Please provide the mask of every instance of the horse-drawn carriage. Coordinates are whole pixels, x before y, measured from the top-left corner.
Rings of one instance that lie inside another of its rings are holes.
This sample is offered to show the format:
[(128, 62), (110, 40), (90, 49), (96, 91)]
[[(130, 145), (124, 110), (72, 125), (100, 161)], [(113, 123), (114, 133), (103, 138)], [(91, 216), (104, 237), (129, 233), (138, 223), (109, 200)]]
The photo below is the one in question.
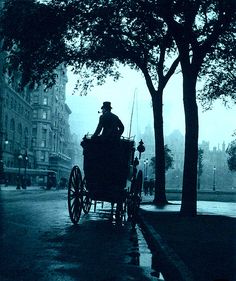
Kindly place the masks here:
[[(137, 214), (141, 199), (141, 194), (143, 178), (142, 171), (137, 169), (139, 163), (137, 155), (135, 158), (135, 141), (124, 138), (114, 141), (103, 140), (101, 137), (91, 138), (86, 135), (80, 145), (83, 147), (84, 162), (83, 166), (84, 174), (83, 178), (79, 166), (74, 166), (71, 171), (68, 187), (68, 206), (70, 218), (73, 223), (77, 224), (83, 211), (86, 215), (90, 210), (92, 202), (110, 202), (112, 205), (112, 213), (115, 206), (115, 219), (121, 221), (123, 216), (127, 215), (134, 226), (136, 224)], [(143, 143), (141, 140), (137, 149), (139, 153), (139, 158), (144, 149)]]

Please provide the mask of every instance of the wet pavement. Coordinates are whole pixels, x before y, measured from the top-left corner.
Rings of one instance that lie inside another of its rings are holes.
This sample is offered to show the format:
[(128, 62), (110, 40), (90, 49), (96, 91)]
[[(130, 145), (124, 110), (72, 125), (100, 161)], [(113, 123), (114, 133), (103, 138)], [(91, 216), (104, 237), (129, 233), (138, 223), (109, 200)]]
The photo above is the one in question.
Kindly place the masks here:
[[(103, 208), (98, 204), (96, 213), (91, 209), (90, 213), (82, 218), (76, 227), (70, 221), (67, 209), (67, 190), (56, 190), (46, 191), (37, 187), (31, 187), (26, 190), (17, 190), (13, 187), (2, 187), (0, 194), (0, 253), (0, 281), (18, 281), (37, 280), (42, 281), (53, 280), (64, 281), (79, 280), (83, 281), (150, 280), (164, 281), (191, 280), (212, 281), (219, 277), (223, 280), (232, 281), (230, 277), (233, 273), (235, 236), (236, 203), (226, 202), (220, 202), (198, 201), (198, 218), (192, 219), (178, 218), (181, 201), (174, 201), (162, 208), (152, 205), (153, 196), (144, 197), (141, 212), (150, 233), (142, 225), (142, 229), (137, 225), (135, 232), (125, 220), (121, 227), (109, 221), (109, 212), (110, 204)], [(151, 252), (145, 239), (147, 234), (154, 242), (158, 242), (158, 246)]]
[(152, 268), (152, 255), (138, 226), (134, 231), (129, 222), (124, 221), (122, 225), (109, 221), (109, 212), (110, 204), (97, 206), (97, 211), (93, 213), (93, 205), (88, 215), (83, 215), (78, 225), (73, 225), (69, 218), (67, 207), (67, 192), (63, 190), (55, 190), (47, 191), (40, 189), (15, 190), (14, 187), (0, 192), (0, 220), (1, 224), (0, 237), (0, 281), (27, 281), (32, 280), (37, 281), (76, 281), (107, 281), (138, 280), (143, 281), (164, 280), (160, 272)]
[(153, 253), (157, 252), (158, 263), (166, 280), (183, 281), (236, 281), (236, 239), (236, 202), (220, 202), (198, 201), (197, 207), (198, 215), (195, 217), (185, 217), (179, 215), (180, 206), (180, 201), (172, 201), (171, 204), (161, 207), (154, 206), (149, 201), (141, 205), (140, 216), (140, 222), (145, 232)]
[[(236, 218), (236, 203), (234, 202), (223, 202), (203, 201), (198, 201), (197, 204), (197, 213), (200, 215), (219, 215), (231, 217)], [(180, 201), (171, 201), (171, 204), (170, 204), (163, 206), (163, 208), (150, 204), (151, 200), (149, 200), (142, 204), (141, 207), (144, 210), (154, 212), (178, 212), (180, 211), (181, 203)]]

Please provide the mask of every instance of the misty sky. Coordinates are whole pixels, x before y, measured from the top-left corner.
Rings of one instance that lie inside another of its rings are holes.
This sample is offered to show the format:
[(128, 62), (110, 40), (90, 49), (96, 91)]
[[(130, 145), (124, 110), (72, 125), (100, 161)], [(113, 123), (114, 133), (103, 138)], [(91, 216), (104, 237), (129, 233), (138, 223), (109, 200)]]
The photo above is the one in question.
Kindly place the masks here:
[[(95, 130), (98, 122), (99, 114), (98, 112), (102, 105), (103, 101), (110, 101), (113, 107), (112, 112), (119, 116), (125, 126), (125, 131), (123, 135), (125, 137), (129, 135), (133, 136), (137, 134), (137, 130), (144, 131), (145, 127), (149, 125), (153, 127), (153, 119), (150, 95), (147, 88), (142, 74), (128, 68), (122, 68), (122, 72), (123, 78), (116, 82), (111, 79), (107, 79), (107, 82), (102, 86), (97, 86), (86, 96), (80, 96), (79, 93), (72, 95), (73, 90), (76, 81), (76, 77), (68, 71), (68, 82), (66, 90), (66, 101), (72, 112), (70, 119), (71, 131), (75, 133), (80, 137), (87, 133), (92, 134)], [(236, 111), (235, 106), (230, 109), (225, 108), (220, 101), (214, 104), (214, 108), (210, 111), (204, 112), (199, 104), (199, 143), (203, 140), (210, 141), (211, 147), (221, 145), (224, 140), (227, 144), (233, 139), (232, 135), (234, 130), (236, 129), (235, 122)], [(173, 130), (178, 129), (184, 136), (184, 118), (182, 96), (182, 75), (173, 75), (165, 89), (163, 109), (164, 111), (164, 134), (169, 135)], [(130, 125), (132, 106), (135, 94), (134, 112), (132, 122), (132, 129), (130, 133)]]

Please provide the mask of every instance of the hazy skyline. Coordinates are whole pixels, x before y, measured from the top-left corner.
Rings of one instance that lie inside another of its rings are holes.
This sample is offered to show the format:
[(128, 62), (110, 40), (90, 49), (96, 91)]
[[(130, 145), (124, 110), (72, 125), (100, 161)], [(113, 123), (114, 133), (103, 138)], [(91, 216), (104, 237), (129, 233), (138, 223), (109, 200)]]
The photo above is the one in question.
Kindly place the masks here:
[[(135, 100), (134, 111), (132, 121), (132, 125), (131, 136), (136, 135), (138, 130), (143, 133), (147, 125), (153, 127), (153, 116), (152, 112), (151, 99), (142, 74), (126, 67), (122, 69), (123, 77), (115, 82), (109, 78), (104, 85), (95, 87), (89, 92), (87, 96), (80, 96), (79, 93), (72, 95), (76, 81), (76, 77), (68, 71), (68, 81), (66, 89), (66, 102), (72, 111), (70, 118), (71, 131), (79, 135), (80, 137), (87, 133), (92, 134), (96, 128), (99, 116), (99, 111), (104, 101), (110, 101), (113, 107), (112, 112), (118, 115), (124, 124), (125, 128), (124, 136), (127, 137), (130, 133), (130, 125), (133, 100), (135, 91)], [(199, 144), (202, 140), (209, 141), (211, 147), (220, 145), (225, 141), (227, 145), (233, 139), (232, 134), (236, 128), (235, 123), (235, 107), (228, 109), (223, 106), (219, 100), (214, 105), (212, 110), (204, 112), (200, 104), (199, 107)], [(164, 93), (163, 111), (164, 125), (164, 135), (167, 136), (177, 129), (184, 135), (185, 131), (184, 116), (182, 96), (182, 76), (179, 74), (172, 77), (166, 87)]]

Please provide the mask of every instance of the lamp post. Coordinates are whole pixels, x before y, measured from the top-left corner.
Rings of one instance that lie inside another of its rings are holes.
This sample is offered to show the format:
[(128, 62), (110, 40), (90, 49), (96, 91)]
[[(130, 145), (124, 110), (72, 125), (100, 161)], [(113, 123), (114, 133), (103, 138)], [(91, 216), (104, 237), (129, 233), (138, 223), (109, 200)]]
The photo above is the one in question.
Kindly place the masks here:
[(2, 146), (3, 142), (3, 132), (0, 132), (0, 184), (4, 182), (4, 170), (3, 155), (3, 150)]
[[(4, 151), (3, 146), (3, 142), (6, 146), (7, 143), (8, 145), (7, 134), (2, 131), (0, 131), (0, 184), (4, 183), (5, 179), (4, 170), (3, 152)], [(3, 141), (3, 136), (6, 135), (5, 137), (5, 141)]]
[(213, 191), (217, 190), (216, 189), (216, 168), (214, 165), (213, 170)]
[(144, 177), (147, 181), (148, 175), (148, 162), (149, 162), (147, 158), (145, 161), (144, 159)]
[(23, 158), (22, 154), (19, 154), (18, 157), (18, 172), (17, 185), (16, 189), (20, 189), (21, 183), (21, 172), (20, 174), (21, 166), (21, 162)]
[(3, 96), (1, 90), (0, 93), (0, 186), (4, 181), (4, 172), (3, 155), (3, 129), (2, 131), (3, 125), (3, 119), (2, 114), (3, 116)]
[(144, 180), (146, 180), (146, 160), (143, 161), (144, 165)]
[(23, 158), (24, 160), (24, 169), (25, 167), (24, 174), (24, 178), (22, 186), (22, 188), (26, 189), (27, 183), (26, 176), (26, 172), (28, 160), (27, 151), (26, 151)]

